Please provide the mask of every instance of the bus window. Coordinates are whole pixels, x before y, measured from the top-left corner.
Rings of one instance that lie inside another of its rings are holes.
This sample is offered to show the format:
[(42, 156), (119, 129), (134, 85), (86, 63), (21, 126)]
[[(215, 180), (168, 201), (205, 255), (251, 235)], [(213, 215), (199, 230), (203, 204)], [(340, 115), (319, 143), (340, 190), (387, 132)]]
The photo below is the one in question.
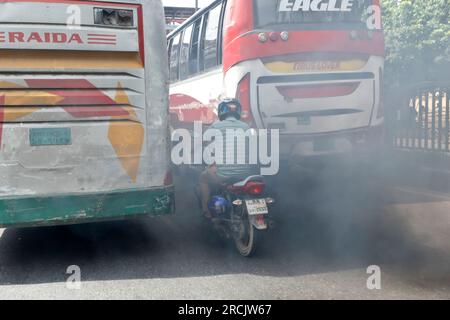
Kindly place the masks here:
[(217, 56), (218, 56), (219, 65), (223, 64), (222, 63), (223, 55), (223, 36), (224, 38), (223, 30), (225, 15), (228, 8), (227, 9), (228, 4), (227, 0), (223, 0), (222, 5), (223, 6), (222, 11), (221, 19), (219, 28), (219, 32), (218, 39), (219, 37), (218, 46), (218, 52)]
[(190, 47), (193, 28), (193, 25), (190, 25), (189, 27), (185, 29), (181, 43), (180, 54), (180, 58), (179, 70), (180, 80), (183, 80), (187, 78), (189, 74), (189, 68), (188, 70), (189, 65), (188, 63)]
[(218, 34), (221, 12), (221, 6), (219, 5), (210, 11), (207, 17), (206, 27), (203, 46), (203, 55), (204, 53), (203, 62), (203, 69), (207, 70), (214, 67), (218, 65), (217, 50), (218, 38)]
[(337, 11), (310, 11), (296, 10), (285, 12), (281, 12), (277, 9), (281, 6), (281, 1), (265, 0), (254, 0), (255, 10), (255, 17), (256, 23), (255, 27), (260, 28), (279, 25), (284, 27), (301, 24), (322, 24), (326, 23), (362, 25), (362, 22), (366, 20), (364, 18), (364, 13), (371, 4), (372, 4), (373, 0), (365, 0), (355, 1), (352, 6), (352, 10), (347, 12)]
[(198, 19), (194, 24), (193, 34), (192, 39), (189, 56), (189, 74), (192, 75), (198, 73), (199, 69), (199, 56), (200, 34), (202, 22), (202, 19)]
[(170, 62), (171, 47), (172, 45), (173, 39), (168, 39), (167, 44), (167, 52), (166, 50), (168, 61)]
[(170, 56), (170, 82), (174, 82), (178, 80), (178, 66), (179, 52), (180, 34), (179, 34), (173, 38), (171, 45)]

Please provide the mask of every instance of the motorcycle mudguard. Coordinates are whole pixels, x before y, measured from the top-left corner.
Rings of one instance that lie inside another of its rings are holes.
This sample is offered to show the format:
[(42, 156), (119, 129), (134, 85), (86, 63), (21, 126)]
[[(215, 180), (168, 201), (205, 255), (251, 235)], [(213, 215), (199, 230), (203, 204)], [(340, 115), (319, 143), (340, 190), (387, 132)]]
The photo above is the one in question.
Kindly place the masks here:
[(249, 216), (249, 220), (252, 225), (258, 230), (264, 230), (268, 229), (268, 225), (264, 215), (255, 215), (253, 216)]

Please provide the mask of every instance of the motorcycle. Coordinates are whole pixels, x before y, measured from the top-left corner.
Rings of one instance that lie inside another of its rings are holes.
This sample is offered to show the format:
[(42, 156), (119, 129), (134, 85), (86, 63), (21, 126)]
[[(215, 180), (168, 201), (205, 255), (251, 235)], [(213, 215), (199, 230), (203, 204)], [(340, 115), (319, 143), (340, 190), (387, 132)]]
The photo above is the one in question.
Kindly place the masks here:
[[(266, 185), (262, 176), (250, 176), (244, 180), (236, 183), (226, 184), (222, 185), (218, 190), (211, 190), (211, 196), (207, 206), (213, 218), (207, 219), (219, 233), (222, 237), (232, 240), (240, 255), (245, 257), (249, 257), (254, 254), (261, 233), (273, 228), (274, 223), (270, 215), (270, 206), (276, 201), (272, 198), (265, 196)], [(196, 194), (201, 204), (201, 198), (198, 188), (196, 188)]]

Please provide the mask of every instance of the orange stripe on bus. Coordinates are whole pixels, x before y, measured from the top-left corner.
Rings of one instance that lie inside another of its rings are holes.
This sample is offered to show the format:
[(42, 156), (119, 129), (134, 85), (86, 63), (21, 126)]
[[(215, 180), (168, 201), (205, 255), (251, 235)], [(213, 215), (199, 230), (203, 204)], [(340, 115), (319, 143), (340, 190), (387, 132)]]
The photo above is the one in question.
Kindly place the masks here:
[(33, 50), (0, 50), (0, 69), (13, 69), (17, 70), (24, 69), (88, 69), (116, 69), (138, 69), (143, 68), (142, 60), (138, 52), (102, 52), (80, 51), (55, 51)]
[[(108, 135), (110, 141), (121, 163), (123, 168), (127, 173), (133, 182), (136, 182), (140, 165), (140, 161), (144, 140), (145, 130), (142, 124), (138, 122), (128, 121), (114, 121), (110, 123)], [(130, 103), (129, 99), (121, 84), (118, 82), (117, 92), (115, 98), (116, 103), (120, 104), (129, 105)], [(138, 120), (135, 111), (131, 108), (126, 108), (132, 118), (134, 117)], [(113, 117), (113, 119), (119, 119), (121, 118)]]

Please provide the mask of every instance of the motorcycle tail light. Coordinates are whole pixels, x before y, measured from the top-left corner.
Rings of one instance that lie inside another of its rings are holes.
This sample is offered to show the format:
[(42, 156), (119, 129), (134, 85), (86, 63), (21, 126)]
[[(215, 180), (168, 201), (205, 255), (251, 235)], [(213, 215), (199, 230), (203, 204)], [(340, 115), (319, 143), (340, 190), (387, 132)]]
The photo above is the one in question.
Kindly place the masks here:
[(246, 193), (253, 195), (260, 195), (264, 192), (265, 186), (265, 184), (264, 183), (256, 182), (248, 182), (245, 187), (244, 190)]

